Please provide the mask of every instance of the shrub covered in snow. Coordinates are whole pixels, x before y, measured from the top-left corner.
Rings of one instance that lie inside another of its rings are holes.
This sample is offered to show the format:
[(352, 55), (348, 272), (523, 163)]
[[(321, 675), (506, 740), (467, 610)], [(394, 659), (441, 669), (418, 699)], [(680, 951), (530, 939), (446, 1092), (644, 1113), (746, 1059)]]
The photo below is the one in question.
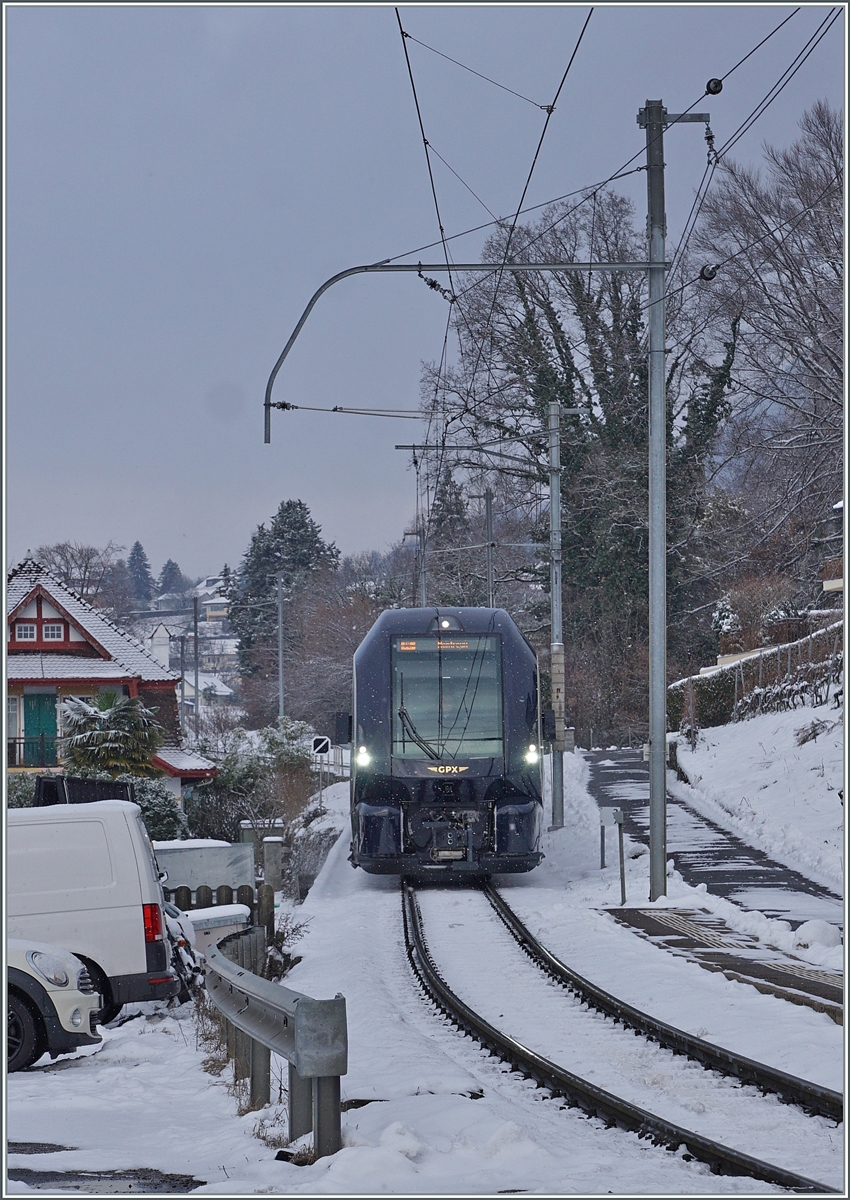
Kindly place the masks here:
[(35, 790), (35, 775), (28, 772), (24, 773), (10, 772), (7, 776), (7, 804), (9, 808), (23, 808), (33, 806)]
[(152, 840), (171, 840), (184, 839), (189, 836), (187, 819), (176, 799), (161, 780), (149, 778), (125, 776), (121, 778), (134, 784), (134, 794), (149, 834)]
[(270, 833), (276, 825), (287, 824), (301, 812), (314, 787), (309, 736), (313, 732), (307, 724), (282, 717), (275, 725), (251, 732), (239, 726), (224, 736), (215, 749), (201, 743), (201, 749), (215, 761), (219, 771), (215, 778), (197, 790), (187, 802), (187, 812), (192, 836), (221, 838), (227, 841), (239, 841), (241, 820), (250, 821), (258, 840)]

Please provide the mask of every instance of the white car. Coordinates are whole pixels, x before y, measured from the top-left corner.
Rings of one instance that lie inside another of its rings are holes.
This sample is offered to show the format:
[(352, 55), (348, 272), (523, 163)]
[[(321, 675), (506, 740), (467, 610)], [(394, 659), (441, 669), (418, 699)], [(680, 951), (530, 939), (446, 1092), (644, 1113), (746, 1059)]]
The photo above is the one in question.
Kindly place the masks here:
[(67, 950), (50, 944), (9, 938), (7, 946), (7, 1068), (10, 1073), (33, 1065), (46, 1051), (52, 1057), (103, 1041), (96, 1028), (101, 1006), (101, 999), (83, 962)]

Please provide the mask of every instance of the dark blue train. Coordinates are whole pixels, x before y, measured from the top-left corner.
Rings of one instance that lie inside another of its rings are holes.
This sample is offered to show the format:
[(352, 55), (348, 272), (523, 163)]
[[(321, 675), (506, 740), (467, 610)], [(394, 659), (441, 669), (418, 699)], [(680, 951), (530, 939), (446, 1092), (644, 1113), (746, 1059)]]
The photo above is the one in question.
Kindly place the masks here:
[(542, 822), (538, 685), (536, 655), (506, 611), (497, 608), (423, 608), (384, 611), (354, 655), (354, 698), (351, 783), (352, 863), (371, 873), (410, 875), (417, 878), (486, 877), (493, 873), (529, 871), (539, 863)]

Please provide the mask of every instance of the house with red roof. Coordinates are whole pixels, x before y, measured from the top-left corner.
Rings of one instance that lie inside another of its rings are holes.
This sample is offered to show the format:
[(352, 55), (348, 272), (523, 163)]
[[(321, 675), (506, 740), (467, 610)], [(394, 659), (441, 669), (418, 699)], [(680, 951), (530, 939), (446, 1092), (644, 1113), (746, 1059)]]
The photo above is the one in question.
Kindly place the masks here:
[(100, 692), (109, 689), (140, 700), (153, 711), (166, 732), (164, 742), (153, 759), (176, 795), (217, 773), (213, 763), (183, 745), (177, 699), (178, 674), (162, 664), (147, 648), (73, 591), (40, 563), (27, 557), (8, 574), (7, 587), (7, 768), (14, 771), (61, 769), (62, 705), (72, 696), (90, 700)]

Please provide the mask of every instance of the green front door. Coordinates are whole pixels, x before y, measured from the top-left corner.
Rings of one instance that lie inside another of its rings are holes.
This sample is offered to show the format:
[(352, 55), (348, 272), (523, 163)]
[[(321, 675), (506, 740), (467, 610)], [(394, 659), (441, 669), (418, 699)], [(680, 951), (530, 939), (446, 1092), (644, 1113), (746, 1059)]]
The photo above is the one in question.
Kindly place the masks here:
[(24, 696), (24, 766), (51, 766), (56, 764), (57, 710), (57, 696), (52, 693), (37, 693)]

